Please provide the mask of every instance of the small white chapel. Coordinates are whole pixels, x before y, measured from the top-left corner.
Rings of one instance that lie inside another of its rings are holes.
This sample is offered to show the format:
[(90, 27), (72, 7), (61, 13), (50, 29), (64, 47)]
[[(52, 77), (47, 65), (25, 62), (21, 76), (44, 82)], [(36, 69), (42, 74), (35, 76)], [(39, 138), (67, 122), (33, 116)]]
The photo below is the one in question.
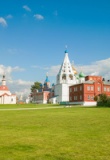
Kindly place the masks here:
[(0, 104), (16, 104), (16, 95), (15, 94), (11, 94), (11, 93), (8, 88), (6, 84), (5, 74), (4, 76), (3, 74), (2, 83), (0, 86)]

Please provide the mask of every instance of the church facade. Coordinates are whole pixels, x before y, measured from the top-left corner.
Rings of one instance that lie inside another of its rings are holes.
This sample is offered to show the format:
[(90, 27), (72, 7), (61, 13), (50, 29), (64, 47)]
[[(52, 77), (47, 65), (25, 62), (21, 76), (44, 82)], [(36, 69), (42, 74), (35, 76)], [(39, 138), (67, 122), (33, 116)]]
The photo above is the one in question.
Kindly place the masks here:
[(15, 94), (11, 94), (11, 93), (8, 88), (6, 84), (5, 74), (4, 76), (3, 74), (2, 83), (0, 87), (0, 104), (16, 104), (16, 95)]

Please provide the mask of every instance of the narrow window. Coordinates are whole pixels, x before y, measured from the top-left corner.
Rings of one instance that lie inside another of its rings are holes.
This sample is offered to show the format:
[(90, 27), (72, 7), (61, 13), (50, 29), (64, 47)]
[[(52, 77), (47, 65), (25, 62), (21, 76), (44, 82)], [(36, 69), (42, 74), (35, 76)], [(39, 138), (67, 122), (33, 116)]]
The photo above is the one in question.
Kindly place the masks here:
[(97, 91), (100, 91), (100, 87), (96, 88), (99, 90)]
[(87, 86), (87, 90), (90, 91), (90, 86)]
[(70, 88), (70, 92), (72, 92), (72, 88)]
[(88, 95), (88, 100), (90, 100), (90, 95)]
[(82, 100), (82, 95), (80, 95), (80, 100)]

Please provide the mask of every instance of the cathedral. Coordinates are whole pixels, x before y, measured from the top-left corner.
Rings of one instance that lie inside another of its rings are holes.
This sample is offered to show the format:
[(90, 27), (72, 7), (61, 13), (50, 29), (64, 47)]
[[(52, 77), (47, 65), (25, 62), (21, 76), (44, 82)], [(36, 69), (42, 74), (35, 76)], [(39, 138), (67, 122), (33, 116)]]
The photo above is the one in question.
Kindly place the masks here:
[(40, 86), (40, 89), (37, 91), (33, 92), (33, 102), (36, 103), (42, 103), (47, 104), (45, 103), (60, 104), (71, 104), (87, 106), (94, 106), (96, 105), (96, 101), (94, 99), (95, 96), (100, 96), (100, 94), (104, 93), (108, 95), (106, 96), (110, 96), (110, 80), (108, 81), (103, 81), (103, 78), (100, 76), (94, 76), (90, 75), (86, 76), (85, 75), (82, 71), (78, 74), (74, 66), (70, 62), (68, 55), (68, 51), (66, 49), (64, 59), (62, 63), (58, 73), (56, 76), (56, 85), (52, 84), (52, 86), (51, 88), (50, 82), (47, 75), (43, 85), (42, 83)]
[(2, 83), (0, 87), (0, 104), (16, 104), (16, 95), (15, 94), (11, 94), (11, 93), (8, 88), (6, 84), (5, 74), (4, 76), (3, 74)]
[[(62, 103), (69, 102), (69, 87), (72, 85), (83, 82), (85, 80), (85, 76), (82, 71), (78, 76), (78, 74), (74, 66), (72, 65), (74, 64), (71, 64), (68, 56), (68, 52), (69, 51), (65, 50), (65, 56), (59, 71), (56, 77), (56, 85), (54, 87), (54, 96), (56, 99), (56, 103)], [(52, 97), (51, 100), (52, 102)]]
[(34, 92), (32, 94), (32, 102), (35, 103), (44, 103), (42, 104), (50, 103), (55, 104), (65, 102), (69, 102), (69, 86), (76, 84), (80, 82), (83, 82), (85, 78), (85, 76), (82, 72), (78, 75), (76, 70), (72, 64), (71, 64), (68, 56), (68, 52), (69, 51), (65, 50), (65, 56), (59, 71), (56, 77), (56, 85), (52, 84), (52, 88), (48, 77), (47, 75), (43, 85), (42, 83), (40, 86), (40, 89), (38, 90), (34, 90)]

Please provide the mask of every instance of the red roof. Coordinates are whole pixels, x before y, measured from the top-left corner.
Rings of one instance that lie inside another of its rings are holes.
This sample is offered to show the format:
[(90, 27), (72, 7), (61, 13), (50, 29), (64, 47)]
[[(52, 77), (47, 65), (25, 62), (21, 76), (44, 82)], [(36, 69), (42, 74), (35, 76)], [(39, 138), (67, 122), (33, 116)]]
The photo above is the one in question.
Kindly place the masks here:
[(5, 91), (9, 91), (8, 87), (6, 86), (2, 86), (4, 85), (0, 86), (0, 90)]

